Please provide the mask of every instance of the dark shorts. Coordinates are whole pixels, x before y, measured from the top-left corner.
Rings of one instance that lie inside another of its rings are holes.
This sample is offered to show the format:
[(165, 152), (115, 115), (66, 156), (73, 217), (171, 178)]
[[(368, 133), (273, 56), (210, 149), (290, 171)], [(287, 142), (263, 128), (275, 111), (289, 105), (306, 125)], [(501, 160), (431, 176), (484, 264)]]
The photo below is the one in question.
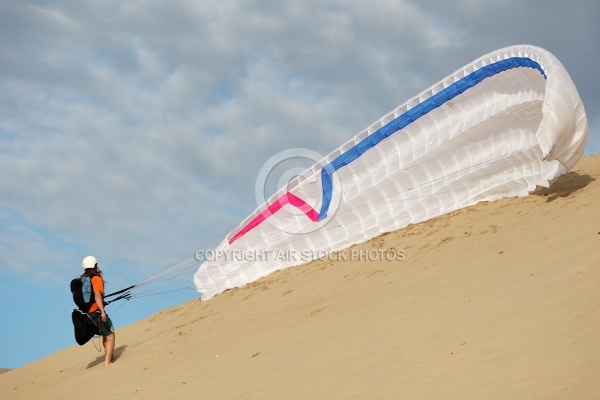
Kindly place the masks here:
[(107, 314), (106, 321), (102, 321), (101, 317), (99, 312), (95, 312), (93, 313), (89, 313), (90, 316), (94, 322), (97, 326), (101, 326), (99, 330), (102, 336), (108, 336), (114, 333), (114, 327), (111, 320), (110, 319)]

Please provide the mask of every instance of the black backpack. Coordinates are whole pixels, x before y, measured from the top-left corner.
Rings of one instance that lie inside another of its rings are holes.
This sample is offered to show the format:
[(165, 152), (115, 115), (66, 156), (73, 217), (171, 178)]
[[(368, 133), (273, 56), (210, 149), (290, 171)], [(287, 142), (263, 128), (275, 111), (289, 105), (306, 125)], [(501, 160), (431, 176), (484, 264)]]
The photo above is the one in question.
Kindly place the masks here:
[(82, 278), (76, 278), (71, 281), (70, 286), (71, 292), (73, 296), (73, 299), (79, 310), (87, 312), (91, 306), (91, 305), (95, 303), (95, 297), (91, 283), (91, 277), (84, 277)]

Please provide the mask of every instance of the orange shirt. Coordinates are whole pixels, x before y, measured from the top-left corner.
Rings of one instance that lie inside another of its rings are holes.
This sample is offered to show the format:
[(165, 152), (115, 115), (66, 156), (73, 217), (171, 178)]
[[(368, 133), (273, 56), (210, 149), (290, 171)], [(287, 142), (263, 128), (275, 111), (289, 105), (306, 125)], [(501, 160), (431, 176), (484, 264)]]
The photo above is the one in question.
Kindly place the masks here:
[[(95, 297), (95, 292), (100, 291), (103, 296), (104, 292), (104, 284), (103, 280), (101, 276), (96, 275), (91, 278), (91, 282), (93, 291)], [(87, 313), (91, 313), (97, 311), (100, 307), (95, 303), (90, 306), (90, 308)]]

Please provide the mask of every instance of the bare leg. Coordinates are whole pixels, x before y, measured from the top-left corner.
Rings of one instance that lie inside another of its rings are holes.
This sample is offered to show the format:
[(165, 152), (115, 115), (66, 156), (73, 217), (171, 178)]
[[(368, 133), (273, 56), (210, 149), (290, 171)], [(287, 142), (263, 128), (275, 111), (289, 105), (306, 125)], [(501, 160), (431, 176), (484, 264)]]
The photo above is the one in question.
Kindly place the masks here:
[(113, 360), (113, 352), (115, 345), (115, 335), (113, 332), (112, 334), (107, 336), (103, 336), (103, 342), (105, 350), (105, 366), (109, 365)]

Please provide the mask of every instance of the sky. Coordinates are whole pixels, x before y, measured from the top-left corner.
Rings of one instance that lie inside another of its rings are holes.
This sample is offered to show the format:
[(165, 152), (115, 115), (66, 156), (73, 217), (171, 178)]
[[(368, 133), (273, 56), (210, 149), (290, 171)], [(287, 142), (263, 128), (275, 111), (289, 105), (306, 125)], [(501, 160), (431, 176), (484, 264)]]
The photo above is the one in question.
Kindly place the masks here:
[[(600, 152), (600, 82), (596, 74), (600, 61), (600, 3), (595, 0), (495, 0), (415, 1), (401, 0), (208, 1), (156, 0), (56, 1), (0, 0), (0, 316), (3, 326), (0, 343), (0, 368), (16, 368), (75, 344), (70, 318), (73, 302), (67, 285), (82, 272), (81, 259), (90, 254), (97, 257), (109, 292), (137, 283), (222, 240), (228, 232), (257, 207), (255, 183), (262, 166), (276, 153), (297, 147), (325, 155), (386, 113), (469, 62), (489, 52), (514, 44), (532, 44), (549, 50), (563, 63), (578, 89), (587, 112), (590, 134), (585, 155)], [(198, 298), (192, 283), (194, 264), (171, 292), (113, 303), (106, 308), (117, 329), (124, 326), (170, 306)], [(93, 358), (95, 350), (83, 347)]]

